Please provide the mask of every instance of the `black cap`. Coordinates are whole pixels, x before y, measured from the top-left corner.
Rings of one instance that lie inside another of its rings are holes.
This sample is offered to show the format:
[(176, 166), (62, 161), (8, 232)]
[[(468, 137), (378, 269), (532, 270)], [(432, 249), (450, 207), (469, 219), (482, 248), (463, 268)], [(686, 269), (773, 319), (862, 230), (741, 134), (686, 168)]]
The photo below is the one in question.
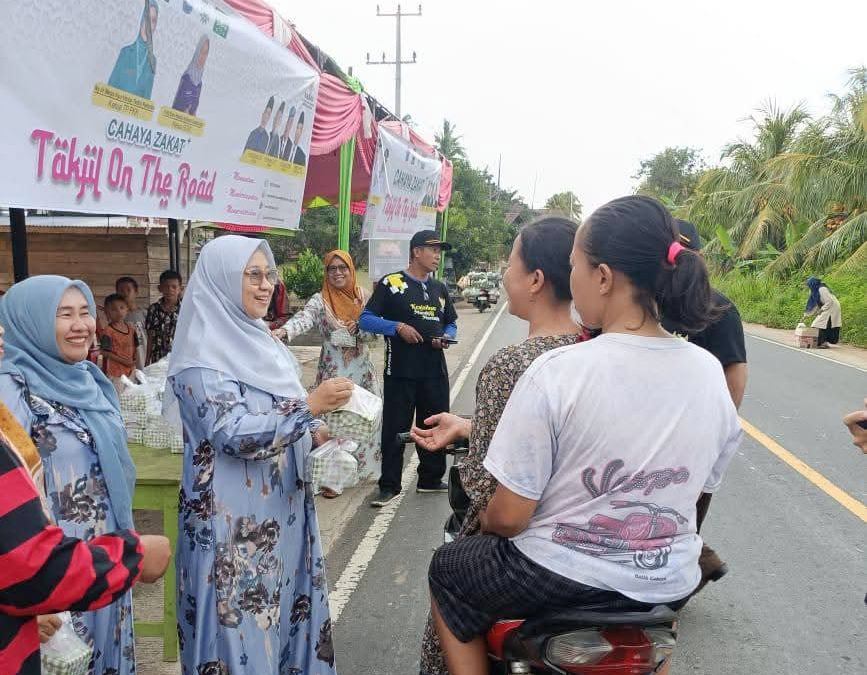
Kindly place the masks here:
[(680, 243), (690, 249), (697, 251), (701, 249), (702, 243), (699, 232), (694, 224), (684, 220), (676, 219), (676, 224), (679, 230), (680, 236)]
[(443, 250), (448, 251), (452, 250), (452, 245), (441, 240), (436, 232), (432, 230), (423, 230), (414, 234), (411, 240), (410, 247), (412, 249), (419, 247), (438, 247)]

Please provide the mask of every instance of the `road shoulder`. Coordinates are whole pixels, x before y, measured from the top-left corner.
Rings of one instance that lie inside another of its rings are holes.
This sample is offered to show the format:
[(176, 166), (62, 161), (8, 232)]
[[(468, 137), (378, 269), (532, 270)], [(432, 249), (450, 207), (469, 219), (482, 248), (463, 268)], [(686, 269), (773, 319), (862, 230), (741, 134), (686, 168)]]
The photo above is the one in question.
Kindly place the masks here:
[(759, 324), (754, 324), (744, 322), (744, 331), (748, 335), (814, 356), (857, 368), (867, 371), (867, 349), (845, 344), (831, 345), (829, 349), (798, 349), (794, 344), (794, 331), (770, 328)]

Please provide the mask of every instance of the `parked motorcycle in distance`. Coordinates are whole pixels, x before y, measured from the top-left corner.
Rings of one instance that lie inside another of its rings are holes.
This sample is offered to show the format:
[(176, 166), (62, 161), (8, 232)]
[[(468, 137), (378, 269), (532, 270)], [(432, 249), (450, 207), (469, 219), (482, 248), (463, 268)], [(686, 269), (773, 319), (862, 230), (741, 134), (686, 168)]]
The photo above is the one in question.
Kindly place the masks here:
[(483, 312), (491, 307), (490, 297), (487, 289), (481, 289), (475, 298), (474, 305), (480, 313)]

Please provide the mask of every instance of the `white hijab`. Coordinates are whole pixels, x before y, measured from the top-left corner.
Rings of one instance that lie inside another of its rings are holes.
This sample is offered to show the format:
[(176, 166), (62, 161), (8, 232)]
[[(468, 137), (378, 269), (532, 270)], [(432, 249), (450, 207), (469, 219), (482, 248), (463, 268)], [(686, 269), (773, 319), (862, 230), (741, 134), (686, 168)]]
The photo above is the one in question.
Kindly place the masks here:
[[(204, 246), (184, 296), (178, 320), (168, 372), (170, 378), (189, 368), (206, 368), (221, 372), (249, 386), (279, 397), (306, 399), (307, 394), (300, 380), (297, 362), (289, 350), (272, 337), (263, 319), (251, 319), (243, 309), (242, 286), (245, 281), (244, 272), (252, 255), (259, 249), (265, 254), (272, 269), (276, 266), (267, 241), (234, 235), (220, 236)], [(163, 400), (171, 407), (173, 395)], [(168, 385), (165, 393), (171, 394)]]

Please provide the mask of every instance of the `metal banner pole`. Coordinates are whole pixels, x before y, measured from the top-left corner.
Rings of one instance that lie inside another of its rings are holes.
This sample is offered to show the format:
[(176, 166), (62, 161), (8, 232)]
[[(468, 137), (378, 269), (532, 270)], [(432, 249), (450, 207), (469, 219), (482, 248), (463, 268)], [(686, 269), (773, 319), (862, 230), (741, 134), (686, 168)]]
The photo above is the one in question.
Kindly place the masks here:
[(13, 276), (15, 284), (29, 277), (29, 273), (25, 210), (18, 208), (9, 208), (10, 222), (10, 235), (12, 251), (13, 265)]

